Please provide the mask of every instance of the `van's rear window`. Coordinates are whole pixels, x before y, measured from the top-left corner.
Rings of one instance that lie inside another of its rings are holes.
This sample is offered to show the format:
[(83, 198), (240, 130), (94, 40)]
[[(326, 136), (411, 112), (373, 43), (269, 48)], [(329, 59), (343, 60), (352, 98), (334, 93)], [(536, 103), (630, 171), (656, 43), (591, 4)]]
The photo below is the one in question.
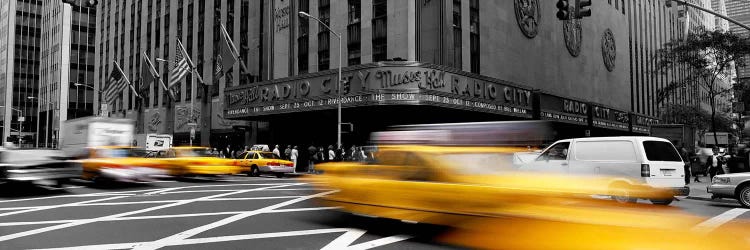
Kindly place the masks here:
[(668, 142), (658, 141), (644, 141), (643, 144), (645, 150), (646, 156), (649, 161), (673, 161), (680, 162), (682, 161), (678, 153), (672, 144)]

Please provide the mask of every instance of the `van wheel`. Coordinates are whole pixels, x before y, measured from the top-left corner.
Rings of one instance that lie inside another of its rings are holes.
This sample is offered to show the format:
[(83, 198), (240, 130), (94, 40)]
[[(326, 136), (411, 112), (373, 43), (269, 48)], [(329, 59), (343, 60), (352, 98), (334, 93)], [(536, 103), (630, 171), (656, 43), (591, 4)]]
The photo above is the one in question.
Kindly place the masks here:
[(651, 199), (652, 204), (659, 205), (667, 205), (671, 204), (674, 199)]
[(260, 172), (258, 167), (254, 165), (250, 167), (252, 168), (251, 169), (249, 175), (252, 177), (256, 177), (260, 176)]
[(746, 185), (738, 192), (737, 197), (737, 199), (742, 206), (748, 208), (750, 208), (750, 185)]
[(623, 185), (619, 185), (614, 187), (611, 193), (611, 198), (619, 203), (633, 203), (637, 202), (637, 198), (632, 197), (630, 196), (627, 188), (622, 186)]

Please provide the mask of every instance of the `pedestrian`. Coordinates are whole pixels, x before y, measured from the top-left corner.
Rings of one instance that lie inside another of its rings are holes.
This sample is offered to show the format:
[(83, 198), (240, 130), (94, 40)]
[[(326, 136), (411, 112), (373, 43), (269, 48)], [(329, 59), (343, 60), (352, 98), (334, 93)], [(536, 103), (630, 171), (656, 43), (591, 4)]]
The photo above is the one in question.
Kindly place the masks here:
[(291, 145), (287, 145), (286, 149), (284, 151), (284, 159), (289, 160), (290, 160), (291, 152), (292, 148), (291, 150)]
[(317, 156), (318, 151), (316, 147), (312, 145), (309, 147), (308, 148), (308, 153), (309, 157), (308, 162), (308, 173), (313, 173), (314, 171), (314, 165), (318, 160), (318, 154)]
[(298, 149), (297, 146), (293, 146), (293, 147), (290, 154), (290, 159), (293, 163), (294, 169), (294, 173), (296, 173), (297, 163), (299, 155)]
[(678, 150), (683, 161), (684, 165), (684, 179), (686, 184), (690, 184), (690, 173), (691, 175), (690, 166), (690, 162), (688, 152), (685, 148), (683, 143), (678, 143), (676, 140), (673, 144), (678, 146)]
[(345, 154), (347, 155), (346, 160), (353, 161), (358, 161), (356, 153), (357, 152), (357, 148), (356, 145), (352, 145), (348, 152)]
[(336, 159), (336, 155), (334, 151), (334, 149), (332, 145), (329, 145), (328, 150), (328, 155), (327, 160), (330, 161), (334, 161)]
[(326, 151), (324, 146), (320, 146), (319, 148), (318, 146), (318, 154), (319, 158), (318, 163), (323, 163), (327, 161), (327, 157), (328, 155)]
[(707, 173), (709, 177), (709, 180), (712, 180), (715, 175), (720, 171), (721, 167), (720, 165), (722, 160), (721, 159), (722, 157), (718, 154), (719, 152), (718, 148), (714, 148), (712, 149), (713, 153), (714, 154), (707, 158), (706, 165)]
[(227, 145), (227, 146), (224, 152), (222, 153), (224, 153), (224, 157), (227, 158), (232, 158), (231, 149), (230, 145)]
[(281, 158), (280, 152), (279, 145), (275, 145), (275, 148), (273, 149), (273, 153), (277, 158)]

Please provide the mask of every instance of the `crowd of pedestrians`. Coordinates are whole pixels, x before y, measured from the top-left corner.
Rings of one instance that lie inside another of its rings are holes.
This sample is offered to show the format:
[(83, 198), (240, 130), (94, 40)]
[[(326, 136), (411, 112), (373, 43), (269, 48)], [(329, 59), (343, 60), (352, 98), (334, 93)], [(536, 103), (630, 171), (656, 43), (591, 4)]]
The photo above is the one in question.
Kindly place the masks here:
[(348, 150), (343, 147), (335, 147), (334, 145), (320, 146), (310, 145), (304, 150), (296, 145), (274, 145), (272, 149), (268, 147), (257, 148), (253, 148), (249, 146), (237, 147), (228, 146), (223, 150), (214, 149), (210, 152), (218, 157), (227, 158), (239, 158), (245, 152), (254, 150), (272, 152), (277, 158), (288, 160), (293, 162), (296, 170), (303, 170), (309, 173), (316, 173), (315, 165), (327, 162), (354, 161), (364, 161), (371, 160), (373, 156), (372, 152), (369, 152), (362, 147), (354, 145), (351, 145)]

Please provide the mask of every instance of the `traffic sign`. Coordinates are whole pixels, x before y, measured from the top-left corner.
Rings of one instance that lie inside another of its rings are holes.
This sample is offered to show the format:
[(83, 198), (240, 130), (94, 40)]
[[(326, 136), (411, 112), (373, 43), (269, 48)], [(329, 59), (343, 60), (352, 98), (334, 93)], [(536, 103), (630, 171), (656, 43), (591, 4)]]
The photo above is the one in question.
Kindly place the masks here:
[(18, 116), (18, 121), (21, 122), (25, 122), (25, 117), (24, 116), (20, 116), (19, 118)]

